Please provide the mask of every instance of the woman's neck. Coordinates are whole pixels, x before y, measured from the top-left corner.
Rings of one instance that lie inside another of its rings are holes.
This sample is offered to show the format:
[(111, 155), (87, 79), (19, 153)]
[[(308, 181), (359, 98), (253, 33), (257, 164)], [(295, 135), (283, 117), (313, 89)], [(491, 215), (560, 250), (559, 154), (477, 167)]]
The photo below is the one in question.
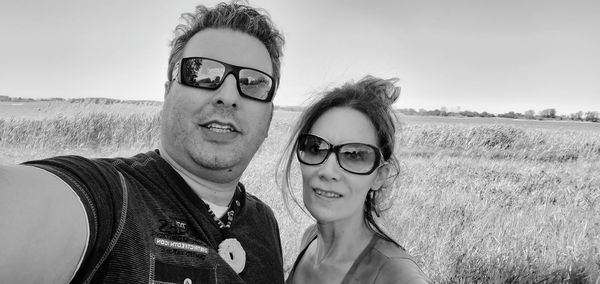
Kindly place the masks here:
[(317, 265), (322, 262), (328, 260), (345, 262), (349, 261), (353, 262), (360, 254), (369, 243), (373, 237), (374, 233), (370, 231), (361, 218), (360, 222), (343, 222), (321, 223), (317, 223), (318, 234), (316, 245), (316, 249), (315, 260)]

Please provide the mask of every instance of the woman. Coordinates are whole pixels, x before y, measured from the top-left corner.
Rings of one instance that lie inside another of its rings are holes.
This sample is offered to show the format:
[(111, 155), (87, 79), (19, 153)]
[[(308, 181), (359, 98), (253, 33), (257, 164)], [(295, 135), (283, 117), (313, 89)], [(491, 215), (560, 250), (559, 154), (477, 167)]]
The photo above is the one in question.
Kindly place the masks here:
[(368, 76), (355, 83), (350, 83), (329, 92), (308, 107), (301, 116), (288, 145), (286, 155), (279, 161), (283, 168), (283, 192), (285, 197), (291, 192), (290, 179), (291, 166), (294, 154), (300, 163), (303, 185), (303, 199), (305, 207), (316, 220), (316, 224), (309, 227), (305, 232), (301, 242), (302, 249), (285, 283), (431, 283), (426, 276), (401, 246), (380, 229), (372, 214), (379, 216), (379, 206), (385, 193), (398, 175), (398, 163), (394, 155), (395, 129), (391, 105), (399, 97), (400, 89), (394, 85), (397, 79), (384, 80)]

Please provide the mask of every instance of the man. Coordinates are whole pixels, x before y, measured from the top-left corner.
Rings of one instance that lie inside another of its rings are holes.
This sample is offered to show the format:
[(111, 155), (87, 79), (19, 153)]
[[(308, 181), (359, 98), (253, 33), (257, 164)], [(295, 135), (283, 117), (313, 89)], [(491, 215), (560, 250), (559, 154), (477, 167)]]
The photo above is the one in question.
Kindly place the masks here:
[(184, 14), (187, 24), (178, 26), (179, 35), (173, 40), (161, 120), (161, 148), (129, 158), (107, 159), (88, 159), (73, 156), (59, 157), (0, 168), (0, 282), (8, 283), (192, 283), (283, 283), (282, 255), (278, 225), (270, 208), (255, 197), (246, 193), (243, 185), (237, 182), (267, 134), (273, 112), (272, 99), (279, 81), (280, 58), (284, 41), (267, 16), (246, 5), (222, 3), (212, 9), (198, 6), (195, 14)]

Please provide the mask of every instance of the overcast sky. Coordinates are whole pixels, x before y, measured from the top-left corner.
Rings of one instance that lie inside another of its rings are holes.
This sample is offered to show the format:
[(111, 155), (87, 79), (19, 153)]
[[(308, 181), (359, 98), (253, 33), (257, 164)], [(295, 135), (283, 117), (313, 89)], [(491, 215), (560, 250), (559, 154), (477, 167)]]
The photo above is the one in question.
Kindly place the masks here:
[[(402, 89), (401, 99), (395, 106), (399, 108), (413, 108), (486, 111), (495, 113), (556, 108), (561, 115), (579, 111), (600, 111), (600, 1), (590, 0), (384, 0), (339, 1), (317, 0), (251, 0), (250, 4), (265, 8), (286, 37), (281, 86), (275, 100), (276, 105), (301, 105), (314, 93), (369, 74), (384, 77), (400, 77)], [(138, 100), (163, 100), (169, 49), (168, 44), (181, 13), (192, 11), (196, 4), (202, 3), (210, 6), (219, 1), (159, 0), (94, 0), (21, 0), (0, 2), (0, 95), (40, 98), (59, 97), (67, 98), (98, 97)]]

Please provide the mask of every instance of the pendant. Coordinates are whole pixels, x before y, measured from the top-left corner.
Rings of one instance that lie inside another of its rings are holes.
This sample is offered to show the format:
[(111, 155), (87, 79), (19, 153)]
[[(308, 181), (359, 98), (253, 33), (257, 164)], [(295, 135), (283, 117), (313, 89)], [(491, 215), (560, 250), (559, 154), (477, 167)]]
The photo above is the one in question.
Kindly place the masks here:
[(246, 258), (246, 254), (241, 244), (237, 239), (233, 238), (223, 240), (219, 245), (218, 250), (219, 254), (230, 267), (238, 274), (242, 272), (245, 266)]

